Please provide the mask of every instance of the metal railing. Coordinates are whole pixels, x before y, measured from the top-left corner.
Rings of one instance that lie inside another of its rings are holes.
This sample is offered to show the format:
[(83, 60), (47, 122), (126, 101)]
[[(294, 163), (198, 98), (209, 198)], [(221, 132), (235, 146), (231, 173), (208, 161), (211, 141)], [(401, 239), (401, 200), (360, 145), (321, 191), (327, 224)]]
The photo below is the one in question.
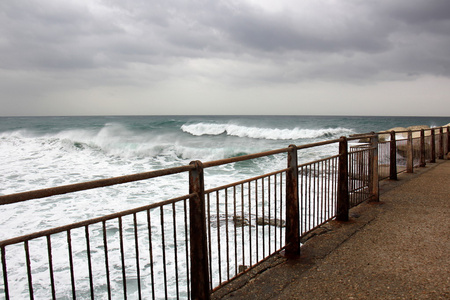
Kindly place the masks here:
[[(396, 139), (396, 133), (389, 133), (391, 140), (378, 142), (378, 134), (374, 133), (298, 146), (294, 145), (281, 149), (204, 163), (197, 161), (185, 166), (10, 195), (0, 196), (1, 205), (143, 180), (183, 173), (189, 173), (189, 191), (186, 195), (113, 214), (5, 240), (0, 242), (2, 273), (0, 292), (5, 299), (24, 298), (36, 299), (79, 298), (181, 298), (208, 299), (211, 292), (276, 253), (283, 251), (286, 257), (297, 257), (300, 253), (300, 238), (331, 219), (348, 220), (350, 208), (366, 200), (378, 201), (378, 179), (388, 178), (396, 179), (397, 174), (443, 157), (449, 150), (449, 127), (416, 132), (408, 132), (408, 138)], [(204, 169), (274, 155), (286, 155), (286, 168), (223, 186), (204, 190)], [(317, 149), (330, 146), (330, 154), (316, 161), (299, 164), (298, 160), (306, 149)], [(367, 138), (369, 143), (354, 143), (361, 138)]]

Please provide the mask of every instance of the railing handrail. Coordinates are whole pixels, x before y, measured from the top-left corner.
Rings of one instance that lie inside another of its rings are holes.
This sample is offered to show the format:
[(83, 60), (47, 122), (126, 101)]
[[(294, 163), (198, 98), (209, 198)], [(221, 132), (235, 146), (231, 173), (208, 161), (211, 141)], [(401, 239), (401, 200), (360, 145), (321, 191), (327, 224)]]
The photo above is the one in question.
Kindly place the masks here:
[(24, 192), (0, 196), (0, 205), (10, 204), (30, 200), (65, 194), (75, 192), (110, 186), (144, 180), (167, 175), (172, 175), (192, 170), (194, 167), (190, 165), (186, 165), (184, 166), (176, 167), (128, 175), (97, 180), (60, 186)]
[(64, 232), (69, 230), (110, 220), (127, 215), (128, 215), (159, 207), (169, 204), (188, 199), (194, 196), (194, 194), (188, 194), (182, 196), (159, 202), (131, 209), (110, 214), (86, 220), (57, 227), (32, 233), (17, 237), (12, 238), (5, 240), (0, 240), (0, 247), (3, 247), (14, 244), (37, 238), (44, 237), (53, 234)]

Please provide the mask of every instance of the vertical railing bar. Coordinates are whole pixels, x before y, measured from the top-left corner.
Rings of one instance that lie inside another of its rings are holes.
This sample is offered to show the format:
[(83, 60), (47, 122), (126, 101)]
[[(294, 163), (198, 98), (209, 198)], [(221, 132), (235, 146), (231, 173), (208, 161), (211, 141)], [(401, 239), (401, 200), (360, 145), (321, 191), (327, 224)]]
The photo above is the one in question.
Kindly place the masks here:
[(315, 222), (316, 224), (314, 225), (318, 226), (320, 223), (320, 198), (319, 181), (320, 183), (319, 174), (319, 163), (314, 163), (314, 178), (313, 176), (314, 182), (314, 188), (315, 206)]
[(151, 222), (150, 209), (148, 209), (147, 212), (147, 223), (148, 229), (149, 249), (150, 269), (151, 282), (152, 292), (152, 299), (154, 300), (155, 298), (155, 291), (154, 272), (153, 252), (152, 233), (152, 227)]
[(262, 226), (262, 237), (263, 243), (262, 256), (264, 259), (265, 255), (265, 217), (265, 205), (264, 200), (265, 202), (264, 187), (264, 177), (260, 180), (262, 181), (261, 186), (262, 192), (261, 190), (262, 200), (262, 221), (263, 219)]
[(313, 215), (312, 220), (313, 222), (312, 227), (314, 228), (317, 224), (317, 201), (316, 196), (317, 198), (316, 187), (316, 182), (315, 173), (316, 169), (315, 168), (316, 164), (314, 163), (315, 164), (311, 164), (311, 169), (312, 191), (311, 195), (312, 199), (312, 203), (313, 207), (312, 209)]
[(390, 153), (389, 162), (389, 178), (392, 180), (397, 180), (397, 143), (395, 133), (395, 131), (391, 131), (390, 136), (391, 134), (391, 139), (389, 143), (390, 147), (389, 149)]
[(431, 129), (431, 158), (430, 162), (433, 163), (437, 162), (436, 161), (436, 147), (435, 142), (436, 144), (435, 137), (435, 130), (433, 129)]
[(327, 219), (329, 219), (329, 180), (328, 176), (329, 160), (326, 160), (325, 163), (324, 171), (325, 177), (324, 181), (325, 189), (325, 205), (325, 212), (326, 210), (325, 217)]
[[(335, 163), (335, 173), (334, 175), (335, 179), (334, 183), (335, 197), (335, 203), (337, 204), (338, 200), (338, 195), (339, 177), (339, 158), (336, 158)], [(335, 211), (335, 215), (337, 215), (337, 205), (336, 206)]]
[(332, 197), (333, 193), (332, 188), (332, 168), (331, 168), (333, 161), (333, 159), (331, 159), (327, 161), (327, 210), (328, 212), (327, 217), (328, 219), (331, 218), (332, 214)]
[[(283, 218), (283, 187), (282, 189), (283, 183), (283, 173), (280, 173), (280, 186), (279, 190), (280, 196), (280, 220), (284, 219)], [(280, 241), (280, 248), (284, 247), (283, 246), (283, 239), (282, 228), (280, 225), (280, 237), (279, 235)]]
[(219, 279), (219, 283), (222, 283), (222, 273), (221, 262), (222, 264), (221, 257), (221, 248), (220, 229), (220, 215), (219, 196), (219, 191), (216, 191), (216, 203), (217, 223), (217, 231), (218, 251), (218, 267)]
[(313, 204), (311, 200), (312, 192), (311, 188), (312, 184), (311, 180), (311, 165), (306, 166), (309, 168), (307, 172), (308, 178), (308, 196), (307, 194), (308, 202), (308, 211), (309, 209), (308, 218), (308, 231), (311, 229), (313, 224), (310, 223), (314, 223), (315, 222), (310, 220), (314, 220), (314, 208)]
[(336, 172), (335, 171), (336, 158), (333, 158), (330, 162), (330, 175), (329, 173), (330, 181), (330, 207), (329, 205), (330, 213), (330, 217), (335, 215), (334, 210), (335, 204), (334, 206), (335, 200), (335, 195), (336, 195), (334, 187), (335, 187), (335, 181), (336, 183), (335, 176)]
[(252, 249), (253, 251), (252, 244), (252, 231), (251, 229), (252, 225), (251, 218), (252, 220), (251, 211), (252, 213), (251, 204), (251, 184), (252, 183), (248, 182), (248, 191), (249, 209), (249, 241), (250, 239), (249, 246), (250, 254), (249, 258), (250, 262), (249, 261), (249, 266), (252, 266), (253, 262), (252, 257)]
[(191, 298), (190, 291), (190, 277), (189, 258), (189, 246), (188, 227), (187, 206), (187, 201), (185, 198), (183, 202), (184, 204), (184, 218), (185, 228), (184, 233), (185, 231), (185, 252), (186, 258), (185, 256), (186, 264), (186, 268), (187, 286), (187, 296), (189, 300)]
[(238, 254), (237, 243), (237, 225), (236, 206), (237, 206), (236, 201), (237, 201), (236, 194), (236, 186), (233, 186), (233, 206), (234, 210), (233, 214), (234, 226), (234, 248), (235, 270), (234, 275), (237, 275), (238, 273), (238, 258), (237, 252)]
[(88, 267), (89, 279), (90, 289), (91, 299), (95, 299), (94, 292), (93, 276), (92, 271), (92, 261), (91, 257), (90, 240), (89, 229), (89, 225), (86, 225), (85, 228), (86, 247), (87, 253), (88, 263)]
[(174, 239), (173, 237), (174, 244), (174, 248), (175, 268), (175, 273), (176, 283), (175, 281), (176, 287), (177, 299), (179, 299), (179, 283), (178, 264), (178, 254), (177, 239), (177, 235), (176, 226), (177, 228), (176, 221), (176, 210), (175, 203), (172, 203), (172, 214), (173, 220), (172, 218), (173, 224), (173, 231)]
[[(363, 194), (369, 186), (369, 181), (372, 180), (374, 190), (368, 192), (372, 192), (373, 200), (374, 200), (378, 199), (376, 195), (377, 195), (378, 175), (378, 156), (377, 158), (378, 145), (374, 144), (372, 150), (368, 150), (364, 152), (367, 159), (368, 160), (370, 156), (370, 151), (374, 152), (373, 157), (374, 161), (372, 162), (373, 166), (373, 174), (369, 174), (369, 165), (366, 165), (364, 175), (364, 187), (362, 190), (360, 202), (364, 201), (366, 198), (364, 194)], [(377, 177), (372, 177), (372, 176), (376, 176)]]
[(245, 265), (245, 251), (244, 232), (244, 215), (245, 217), (244, 210), (244, 186), (245, 185), (241, 184), (241, 210), (242, 210), (241, 214), (242, 222), (243, 226), (241, 227), (242, 235), (241, 233), (242, 247), (242, 253), (243, 261), (242, 263), (244, 267)]
[(72, 249), (71, 232), (70, 230), (67, 230), (67, 239), (68, 247), (69, 263), (69, 267), (71, 279), (72, 295), (73, 300), (77, 299), (76, 298), (76, 289), (74, 272), (73, 253)]
[(315, 225), (314, 227), (319, 225), (320, 211), (320, 205), (319, 194), (320, 196), (319, 185), (318, 168), (319, 164), (317, 163), (315, 163), (313, 164), (314, 168), (313, 187), (314, 192), (313, 193), (315, 209), (314, 211), (315, 213)]
[(225, 216), (226, 224), (225, 222), (226, 237), (226, 241), (227, 261), (227, 280), (230, 280), (230, 260), (229, 237), (229, 227), (228, 223), (229, 219), (228, 212), (228, 189), (229, 188), (225, 189)]
[(379, 183), (378, 162), (379, 158), (378, 149), (378, 134), (374, 134), (371, 139), (371, 144), (372, 150), (368, 153), (372, 153), (372, 161), (370, 162), (372, 167), (372, 172), (369, 176), (371, 177), (369, 179), (371, 182), (370, 188), (371, 186), (370, 194), (371, 200), (374, 201), (378, 202), (379, 200)]
[[(450, 153), (450, 126), (447, 126), (447, 154)], [(447, 157), (449, 158), (448, 155)]]
[[(366, 150), (362, 152), (363, 170), (363, 180), (361, 185), (359, 188), (359, 193), (360, 195), (358, 201), (358, 202), (354, 204), (356, 205), (362, 202), (366, 197), (364, 194), (368, 187), (370, 187), (372, 183), (373, 185), (372, 175), (370, 172), (371, 168), (372, 169), (372, 173), (375, 173), (378, 169), (378, 164), (374, 165), (370, 158), (374, 159), (373, 155), (375, 155), (375, 148), (371, 150)], [(370, 168), (369, 164), (371, 163), (373, 164)], [(367, 160), (367, 164), (365, 163)], [(371, 192), (370, 190), (369, 193)]]
[[(275, 174), (274, 177), (274, 214), (275, 220), (277, 217), (277, 194), (277, 174)], [(277, 241), (278, 243), (277, 236), (277, 228), (275, 228), (274, 233), (274, 238), (275, 244), (274, 242), (275, 251), (277, 248)], [(280, 223), (282, 220), (283, 219), (280, 219)]]
[(164, 213), (163, 206), (160, 206), (160, 213), (161, 233), (162, 252), (163, 256), (163, 269), (164, 287), (165, 297), (167, 300), (168, 296), (168, 286), (167, 282), (166, 255), (165, 237), (164, 220)]
[(323, 161), (320, 163), (321, 165), (320, 179), (321, 185), (320, 189), (321, 191), (321, 212), (322, 220), (326, 220), (326, 213), (325, 204), (326, 206), (325, 199), (325, 192), (326, 194), (324, 179), (324, 173), (326, 161)]
[(322, 202), (320, 201), (322, 201), (321, 194), (322, 196), (321, 177), (321, 162), (317, 162), (316, 164), (317, 172), (317, 180), (316, 178), (317, 184), (316, 183), (317, 195), (317, 223), (318, 225), (321, 224), (322, 218), (322, 205), (321, 207)]
[(352, 160), (354, 156), (354, 153), (350, 152), (348, 154), (348, 161), (349, 181), (348, 186), (349, 184), (349, 198), (350, 204), (351, 204), (354, 197), (353, 195), (354, 185), (354, 179), (352, 178), (353, 166)]
[(52, 250), (50, 234), (46, 236), (47, 244), (47, 250), (49, 266), (49, 271), (50, 281), (51, 287), (52, 299), (56, 299), (55, 283), (54, 276), (53, 263), (52, 254)]
[[(356, 205), (360, 200), (362, 189), (365, 184), (364, 179), (364, 175), (365, 166), (364, 161), (365, 155), (365, 151), (363, 152), (349, 153), (349, 162), (352, 169), (353, 174), (349, 174), (349, 181), (351, 182), (351, 186), (352, 190), (350, 194), (350, 207)], [(358, 161), (362, 160), (363, 164), (355, 163), (355, 160)]]
[(330, 185), (330, 204), (329, 202), (330, 217), (335, 215), (334, 210), (335, 204), (334, 206), (335, 198), (335, 191), (334, 186), (335, 188), (335, 166), (336, 158), (333, 158), (330, 162), (330, 171), (329, 175)]
[(208, 232), (208, 237), (209, 241), (208, 244), (209, 270), (210, 286), (210, 290), (212, 290), (212, 280), (213, 276), (212, 271), (212, 245), (211, 224), (211, 216), (210, 209), (211, 204), (210, 201), (210, 193), (208, 193), (207, 196), (206, 201), (207, 199), (207, 214), (208, 224), (207, 228)]
[(327, 160), (325, 163), (325, 175), (326, 173), (325, 182), (326, 193), (325, 196), (326, 214), (326, 218), (329, 219), (330, 217), (330, 175), (330, 167), (329, 169), (330, 164), (330, 160)]
[(31, 269), (31, 261), (29, 251), (29, 247), (28, 240), (24, 242), (24, 243), (26, 258), (27, 270), (28, 278), (28, 282), (30, 298), (31, 300), (34, 299), (33, 287)]
[(354, 188), (355, 190), (350, 193), (351, 200), (350, 207), (356, 206), (359, 202), (360, 203), (362, 198), (364, 197), (363, 194), (366, 188), (367, 183), (365, 173), (366, 175), (366, 150), (362, 150), (364, 151), (351, 154), (352, 158), (356, 156), (356, 160), (360, 161), (362, 162), (361, 166), (355, 166), (356, 170), (355, 171), (357, 177), (355, 178), (349, 174), (349, 178), (354, 184)]
[(119, 221), (119, 234), (120, 250), (121, 254), (122, 274), (123, 287), (124, 295), (124, 299), (128, 298), (127, 297), (127, 291), (126, 276), (125, 261), (124, 248), (123, 233), (122, 218), (120, 215), (118, 219)]
[(256, 214), (255, 225), (255, 235), (256, 235), (255, 239), (256, 255), (256, 262), (260, 261), (259, 260), (259, 236), (258, 213), (258, 180), (255, 180), (255, 210)]
[(6, 255), (6, 249), (3, 245), (1, 248), (1, 253), (2, 269), (3, 275), (5, 300), (9, 300), (10, 299), (9, 294), (9, 288), (7, 274)]
[(412, 131), (410, 130), (408, 131), (407, 146), (407, 173), (413, 173), (413, 148)]
[(321, 201), (321, 222), (326, 219), (326, 216), (324, 198), (324, 177), (323, 173), (324, 169), (324, 161), (321, 161), (320, 164), (320, 184), (321, 198), (320, 203)]
[(300, 203), (299, 207), (300, 221), (300, 234), (304, 234), (306, 226), (305, 221), (305, 213), (306, 215), (304, 196), (304, 166), (301, 166), (301, 168), (299, 172), (300, 182), (299, 181), (300, 190), (299, 203)]
[(325, 219), (324, 212), (323, 194), (324, 190), (323, 181), (323, 161), (322, 161), (318, 163), (319, 171), (318, 177), (319, 176), (318, 180), (319, 196), (320, 216), (319, 219), (321, 224), (324, 219)]
[[(272, 192), (271, 185), (271, 176), (269, 176), (268, 179), (268, 216), (269, 220), (273, 219), (271, 217), (271, 190)], [(273, 228), (269, 227), (268, 236), (268, 249), (269, 253), (273, 253), (271, 251), (271, 244), (272, 238), (271, 240), (272, 234), (271, 235), (272, 229)], [(276, 218), (274, 218), (275, 224), (277, 224)], [(276, 228), (276, 225), (273, 227)]]
[(109, 264), (108, 245), (107, 240), (106, 221), (104, 220), (102, 221), (103, 235), (103, 239), (105, 258), (105, 269), (106, 275), (107, 287), (108, 299), (111, 299), (111, 284), (110, 279)]
[(355, 166), (356, 170), (355, 172), (357, 177), (349, 176), (349, 180), (356, 183), (354, 185), (354, 191), (350, 195), (352, 201), (350, 203), (350, 207), (355, 206), (360, 203), (362, 198), (364, 197), (363, 194), (365, 190), (367, 183), (365, 173), (366, 175), (366, 150), (362, 150), (364, 151), (351, 154), (352, 158), (356, 156), (356, 160), (362, 162), (362, 164), (358, 164), (358, 166)]
[(359, 195), (358, 188), (360, 187), (361, 183), (356, 181), (358, 180), (353, 175), (359, 176), (362, 170), (360, 169), (364, 169), (364, 165), (360, 166), (357, 166), (353, 161), (365, 158), (363, 154), (359, 152), (353, 153), (349, 152), (349, 171), (354, 173), (353, 174), (349, 174), (349, 178), (351, 189), (352, 189), (349, 195), (350, 199), (350, 205), (354, 205), (353, 204), (358, 202), (359, 201), (358, 197)]
[(133, 223), (134, 229), (135, 247), (136, 265), (137, 279), (138, 291), (138, 295), (139, 299), (142, 299), (141, 282), (140, 270), (139, 253), (138, 231), (137, 226), (137, 214), (135, 213), (133, 213)]

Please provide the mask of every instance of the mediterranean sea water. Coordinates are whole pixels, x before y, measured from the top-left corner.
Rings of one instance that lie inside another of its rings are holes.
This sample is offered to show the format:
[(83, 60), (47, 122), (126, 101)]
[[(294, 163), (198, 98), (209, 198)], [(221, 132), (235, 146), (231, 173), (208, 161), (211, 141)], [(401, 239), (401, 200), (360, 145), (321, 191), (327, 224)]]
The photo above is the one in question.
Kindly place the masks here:
[[(291, 144), (299, 145), (361, 133), (386, 130), (395, 127), (406, 127), (415, 125), (442, 126), (450, 123), (450, 117), (378, 117), (334, 116), (90, 116), (86, 117), (0, 117), (0, 195), (9, 194), (161, 169), (189, 164), (193, 160), (209, 161), (287, 147)], [(0, 240), (96, 217), (188, 194), (188, 185), (186, 173), (172, 176), (55, 197), (40, 199), (14, 204), (0, 206)], [(237, 163), (205, 170), (206, 189), (280, 169), (286, 168), (286, 160), (278, 155), (248, 163)], [(311, 161), (328, 155), (325, 150), (309, 152), (299, 160)]]

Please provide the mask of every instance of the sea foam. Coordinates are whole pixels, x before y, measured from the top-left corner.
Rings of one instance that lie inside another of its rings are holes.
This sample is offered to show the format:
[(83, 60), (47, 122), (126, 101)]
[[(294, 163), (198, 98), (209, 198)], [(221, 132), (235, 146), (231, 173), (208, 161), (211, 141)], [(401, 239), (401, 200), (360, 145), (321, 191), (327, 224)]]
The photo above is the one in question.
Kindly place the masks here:
[(181, 130), (194, 136), (213, 135), (217, 135), (226, 134), (230, 136), (251, 138), (256, 139), (279, 140), (313, 139), (323, 137), (331, 137), (353, 133), (352, 129), (342, 128), (341, 127), (335, 128), (305, 129), (296, 127), (292, 129), (266, 128), (241, 126), (243, 125), (227, 124), (197, 123), (195, 124), (185, 124), (181, 126)]

